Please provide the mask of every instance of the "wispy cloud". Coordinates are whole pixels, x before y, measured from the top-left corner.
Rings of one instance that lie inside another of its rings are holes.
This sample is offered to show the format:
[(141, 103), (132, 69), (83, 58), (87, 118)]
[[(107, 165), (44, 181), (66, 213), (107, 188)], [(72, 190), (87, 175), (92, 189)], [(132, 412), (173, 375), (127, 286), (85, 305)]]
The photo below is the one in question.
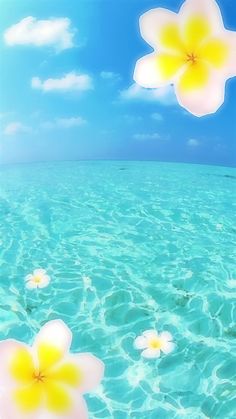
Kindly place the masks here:
[(0, 112), (0, 120), (9, 119), (9, 117), (12, 118), (14, 117), (15, 113), (16, 112), (10, 111), (6, 112)]
[(134, 134), (133, 137), (134, 139), (139, 141), (154, 140), (159, 140), (161, 138), (159, 134), (157, 133), (136, 133), (138, 134)]
[(58, 118), (56, 121), (58, 126), (64, 128), (70, 128), (78, 126), (84, 125), (88, 122), (85, 119), (80, 116), (76, 116), (78, 117), (62, 118)]
[(48, 121), (41, 123), (41, 127), (44, 129), (49, 129), (62, 128), (67, 129), (81, 126), (87, 124), (87, 122), (85, 119), (80, 116), (75, 116), (77, 117), (63, 118), (57, 118), (52, 121)]
[(16, 121), (15, 121), (6, 125), (3, 132), (6, 135), (11, 136), (21, 133), (28, 133), (32, 131), (31, 127), (28, 126), (23, 124), (23, 123)]
[(73, 39), (75, 30), (72, 28), (70, 19), (66, 18), (53, 18), (46, 20), (39, 20), (33, 16), (28, 16), (10, 27), (5, 31), (4, 36), (5, 43), (9, 46), (22, 45), (27, 45), (39, 47), (48, 46), (55, 48), (57, 51), (61, 51), (70, 48), (74, 46)]
[(125, 100), (141, 101), (152, 102), (158, 102), (164, 105), (170, 106), (176, 104), (176, 98), (172, 86), (168, 86), (157, 89), (147, 89), (143, 88), (135, 83), (128, 88), (120, 92), (120, 99)]
[(190, 139), (187, 141), (187, 145), (190, 147), (198, 147), (200, 145), (200, 141), (196, 139)]
[(102, 71), (100, 74), (100, 76), (102, 79), (114, 82), (117, 82), (121, 80), (121, 78), (120, 74), (114, 72), (108, 71)]
[(152, 113), (151, 116), (152, 119), (159, 122), (162, 122), (164, 119), (162, 115), (162, 114), (155, 112), (156, 113)]
[(40, 90), (44, 92), (63, 92), (78, 91), (82, 91), (91, 90), (93, 87), (92, 79), (89, 75), (85, 74), (79, 74), (75, 72), (71, 72), (66, 74), (60, 78), (50, 78), (43, 81), (38, 77), (32, 77), (31, 84), (32, 88)]
[(143, 117), (139, 115), (128, 114), (124, 114), (126, 115), (123, 115), (124, 120), (129, 123), (131, 124), (142, 121), (143, 119)]

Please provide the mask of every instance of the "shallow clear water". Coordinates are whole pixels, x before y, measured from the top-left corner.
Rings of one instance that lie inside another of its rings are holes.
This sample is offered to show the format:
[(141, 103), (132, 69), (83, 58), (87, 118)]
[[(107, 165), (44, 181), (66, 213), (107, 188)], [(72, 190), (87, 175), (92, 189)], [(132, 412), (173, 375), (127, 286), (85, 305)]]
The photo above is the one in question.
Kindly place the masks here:
[[(236, 243), (235, 203), (236, 185), (236, 169), (147, 162), (68, 162), (64, 163), (5, 166), (0, 168), (0, 339), (10, 337), (29, 342), (46, 320), (62, 318), (74, 332), (73, 351), (90, 351), (104, 361), (106, 366), (105, 380), (96, 393), (86, 396), (91, 418), (141, 419), (165, 419), (236, 418), (236, 412)], [(149, 328), (171, 331), (177, 346), (176, 351), (157, 360), (141, 360), (140, 352), (133, 349), (134, 337)], [(46, 268), (52, 279), (50, 286), (37, 294), (24, 289), (24, 277), (37, 267)], [(84, 280), (83, 276), (91, 277), (91, 285)]]

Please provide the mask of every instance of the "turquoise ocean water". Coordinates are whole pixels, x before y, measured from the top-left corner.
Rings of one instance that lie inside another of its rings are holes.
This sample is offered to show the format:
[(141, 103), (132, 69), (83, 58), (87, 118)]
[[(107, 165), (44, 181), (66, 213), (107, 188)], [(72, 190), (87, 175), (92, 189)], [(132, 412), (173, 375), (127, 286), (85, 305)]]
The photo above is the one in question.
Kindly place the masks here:
[[(47, 320), (62, 318), (74, 332), (73, 350), (81, 352), (89, 351), (103, 360), (106, 366), (105, 379), (97, 392), (86, 396), (91, 418), (138, 419), (199, 419), (203, 418), (222, 419), (236, 418), (236, 215), (236, 170), (230, 168), (146, 162), (65, 162), (57, 163), (2, 166), (0, 172), (0, 339), (15, 338), (30, 343), (35, 334)], [(139, 351), (133, 349), (133, 342), (136, 336), (151, 328), (171, 331), (177, 346), (174, 352), (157, 360), (142, 360)], [(25, 290), (24, 278), (36, 268), (46, 268), (51, 278), (51, 285), (38, 292)]]

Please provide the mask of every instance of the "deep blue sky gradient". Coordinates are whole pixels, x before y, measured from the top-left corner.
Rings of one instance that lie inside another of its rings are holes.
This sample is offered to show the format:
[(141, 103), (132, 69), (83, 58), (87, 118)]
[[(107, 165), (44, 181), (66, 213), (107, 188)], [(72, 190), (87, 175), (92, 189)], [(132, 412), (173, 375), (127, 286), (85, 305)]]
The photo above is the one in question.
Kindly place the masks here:
[[(226, 102), (216, 114), (199, 119), (187, 113), (178, 104), (164, 105), (158, 101), (152, 102), (122, 99), (121, 92), (129, 88), (132, 84), (133, 71), (136, 60), (149, 52), (150, 48), (140, 36), (138, 25), (139, 16), (144, 12), (154, 7), (165, 7), (177, 12), (183, 0), (39, 0), (0, 0), (1, 9), (0, 26), (0, 163), (52, 160), (89, 159), (145, 159), (226, 165), (236, 165), (236, 78), (227, 82)], [(68, 17), (77, 30), (75, 38), (76, 47), (56, 54), (52, 48), (41, 48), (22, 46), (9, 47), (4, 44), (3, 34), (6, 29), (23, 18), (30, 15), (40, 19), (46, 19), (52, 17)], [(61, 77), (70, 70), (88, 74), (93, 78), (94, 89), (81, 94), (69, 93), (45, 93), (31, 88), (31, 77), (36, 76), (44, 79)], [(43, 128), (45, 122), (53, 121), (57, 118), (67, 118), (80, 116), (87, 120), (87, 125), (65, 129), (58, 128), (48, 129)], [(219, 0), (226, 28), (236, 31), (236, 9), (234, 0)], [(17, 120), (31, 128), (31, 131), (10, 136), (3, 135), (6, 125)], [(99, 74), (103, 71), (114, 72), (117, 76), (110, 80), (103, 79)], [(152, 116), (155, 112), (161, 115), (162, 121), (155, 120)], [(187, 144), (190, 139), (196, 140), (198, 145), (194, 147)]]

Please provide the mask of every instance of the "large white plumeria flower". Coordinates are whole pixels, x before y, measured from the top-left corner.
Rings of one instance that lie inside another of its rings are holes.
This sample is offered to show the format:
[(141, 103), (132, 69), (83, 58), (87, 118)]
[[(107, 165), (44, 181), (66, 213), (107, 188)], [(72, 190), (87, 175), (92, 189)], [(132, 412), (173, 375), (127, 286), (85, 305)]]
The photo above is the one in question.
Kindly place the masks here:
[(47, 275), (46, 270), (42, 269), (37, 269), (31, 274), (27, 275), (25, 279), (27, 289), (43, 288), (47, 286), (50, 282), (50, 277)]
[(101, 361), (89, 353), (73, 354), (69, 353), (72, 337), (71, 332), (61, 320), (53, 320), (43, 326), (31, 347), (14, 340), (0, 341), (0, 384), (1, 388), (0, 407), (1, 419), (88, 419), (88, 414), (86, 404), (82, 396), (86, 392), (93, 391), (101, 381), (104, 371), (104, 366)]
[(156, 330), (146, 330), (142, 335), (137, 337), (134, 342), (134, 347), (137, 349), (143, 350), (141, 355), (146, 358), (156, 358), (160, 357), (161, 351), (167, 354), (173, 351), (175, 347), (174, 343), (172, 341), (172, 335), (168, 332), (163, 332), (158, 334)]
[(226, 80), (236, 75), (236, 32), (225, 30), (220, 10), (215, 0), (186, 0), (178, 14), (162, 8), (153, 9), (145, 13), (140, 19), (141, 35), (154, 48), (154, 52), (138, 60), (134, 74), (135, 82), (146, 88), (158, 88), (173, 83), (178, 101), (180, 105), (196, 116), (202, 116), (216, 112), (224, 101), (225, 87)]

